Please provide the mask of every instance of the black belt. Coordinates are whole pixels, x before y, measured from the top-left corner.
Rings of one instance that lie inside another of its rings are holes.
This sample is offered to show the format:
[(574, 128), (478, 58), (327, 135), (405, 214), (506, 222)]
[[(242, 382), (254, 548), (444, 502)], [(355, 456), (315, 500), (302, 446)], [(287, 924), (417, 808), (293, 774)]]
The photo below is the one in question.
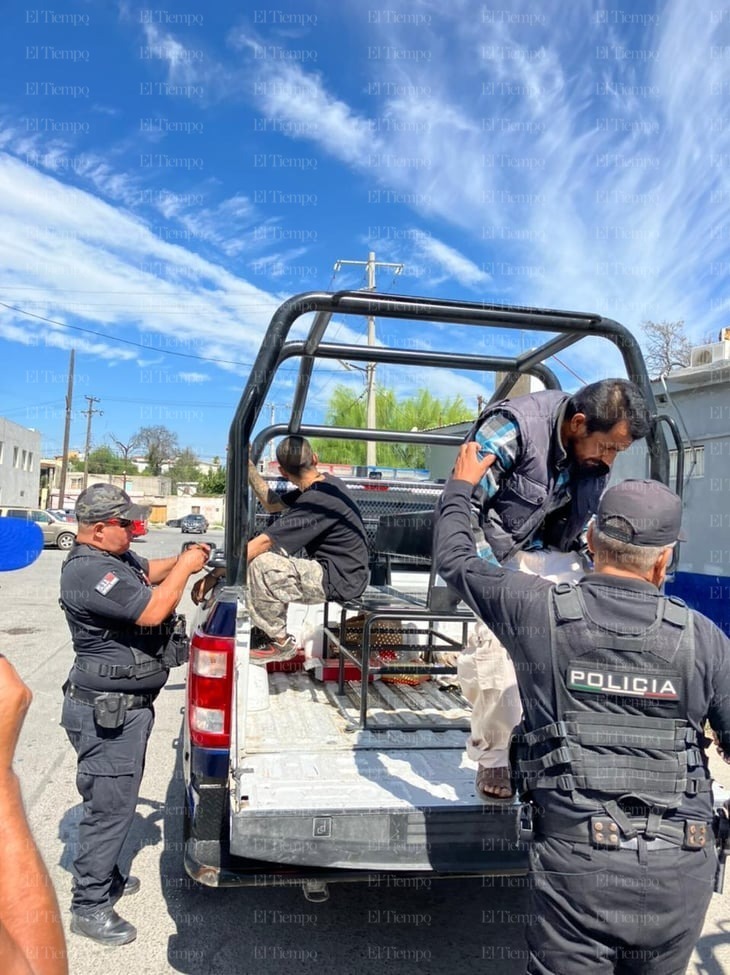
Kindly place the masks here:
[(631, 835), (626, 835), (624, 831), (611, 816), (596, 815), (586, 821), (570, 825), (545, 822), (545, 817), (537, 816), (536, 838), (555, 838), (591, 846), (598, 849), (614, 850), (623, 849), (638, 849), (640, 839), (651, 850), (674, 847), (689, 850), (700, 850), (714, 843), (712, 824), (706, 821), (688, 820), (681, 823), (662, 821), (649, 833), (647, 817), (630, 817)]
[[(114, 692), (91, 691), (82, 689), (71, 683), (69, 683), (66, 689), (66, 695), (71, 698), (87, 705), (94, 706), (101, 696), (110, 693), (118, 694), (120, 692)], [(125, 701), (127, 709), (137, 709), (150, 707), (157, 697), (156, 693), (138, 695), (121, 693), (121, 696)]]
[(167, 670), (158, 659), (127, 665), (116, 665), (84, 659), (77, 656), (74, 665), (76, 669), (82, 672), (91, 673), (104, 677), (109, 677), (113, 679), (124, 678), (130, 679), (135, 677), (150, 676)]

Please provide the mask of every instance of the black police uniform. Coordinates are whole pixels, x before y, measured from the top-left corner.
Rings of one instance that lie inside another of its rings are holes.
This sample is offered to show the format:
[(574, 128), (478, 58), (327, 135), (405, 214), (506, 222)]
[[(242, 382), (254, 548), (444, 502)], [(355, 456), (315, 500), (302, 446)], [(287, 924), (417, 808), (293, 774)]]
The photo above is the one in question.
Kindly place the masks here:
[(61, 722), (78, 756), (76, 785), (84, 803), (74, 864), (75, 883), (71, 911), (88, 915), (110, 904), (110, 888), (122, 886), (118, 858), (133, 820), (144, 767), (147, 741), (154, 722), (153, 703), (169, 673), (161, 658), (170, 633), (170, 626), (140, 627), (135, 624), (153, 594), (147, 577), (148, 562), (128, 552), (120, 557), (85, 544), (76, 544), (64, 563), (61, 574), (61, 602), (71, 631), (76, 658), (66, 683)]
[(530, 975), (593, 975), (617, 971), (667, 975), (683, 972), (699, 935), (712, 891), (717, 859), (712, 831), (712, 807), (703, 728), (707, 718), (726, 754), (730, 751), (730, 640), (704, 616), (688, 611), (681, 601), (666, 599), (650, 582), (597, 573), (582, 579), (577, 586), (554, 586), (544, 579), (502, 569), (476, 557), (470, 522), (470, 484), (452, 480), (445, 489), (435, 536), (438, 571), (486, 622), (509, 651), (518, 675), (524, 717), (514, 758), (520, 787), (535, 811), (535, 840), (529, 853), (532, 880), (530, 921), (527, 931)]

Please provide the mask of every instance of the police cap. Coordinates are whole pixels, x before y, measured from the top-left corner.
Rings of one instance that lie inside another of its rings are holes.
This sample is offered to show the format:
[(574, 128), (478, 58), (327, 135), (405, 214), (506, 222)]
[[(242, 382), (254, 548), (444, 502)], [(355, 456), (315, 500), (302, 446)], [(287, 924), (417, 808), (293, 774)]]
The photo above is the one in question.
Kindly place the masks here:
[(668, 546), (685, 539), (681, 532), (682, 505), (679, 496), (660, 482), (652, 480), (626, 479), (606, 490), (600, 499), (597, 515), (597, 527), (601, 533), (617, 540), (640, 546)]

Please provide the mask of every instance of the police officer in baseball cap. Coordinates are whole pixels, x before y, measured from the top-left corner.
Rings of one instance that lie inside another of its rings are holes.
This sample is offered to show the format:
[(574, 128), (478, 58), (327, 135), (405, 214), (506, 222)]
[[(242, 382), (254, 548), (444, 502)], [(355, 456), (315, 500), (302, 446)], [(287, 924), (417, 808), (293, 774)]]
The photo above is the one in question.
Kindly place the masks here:
[(444, 490), (436, 532), (437, 570), (496, 633), (514, 660), (523, 704), (524, 720), (515, 733), (514, 764), (519, 792), (526, 803), (523, 820), (533, 819), (534, 839), (530, 849), (531, 907), (527, 936), (530, 975), (604, 975), (618, 971), (665, 975), (684, 971), (701, 929), (712, 891), (718, 860), (713, 841), (711, 782), (705, 751), (704, 725), (708, 721), (725, 756), (730, 753), (730, 641), (710, 620), (660, 591), (680, 533), (681, 500), (656, 481), (626, 480), (606, 490), (587, 536), (596, 569), (573, 586), (505, 570), (477, 557), (470, 525), (470, 495), (493, 459), (478, 460), (475, 443), (462, 446), (452, 478)]
[(123, 945), (135, 939), (137, 930), (113, 908), (119, 897), (137, 892), (140, 880), (122, 875), (118, 859), (133, 820), (143, 771), (147, 742), (154, 720), (153, 702), (166, 681), (170, 667), (185, 660), (184, 619), (173, 614), (191, 574), (201, 571), (209, 556), (209, 546), (200, 543), (171, 558), (148, 560), (130, 551), (132, 521), (146, 518), (150, 508), (133, 503), (128, 494), (113, 484), (99, 483), (86, 488), (75, 503), (79, 534), (61, 570), (61, 602), (72, 636), (75, 660), (66, 683), (61, 722), (77, 755), (77, 787), (84, 802), (73, 865), (74, 883), (71, 907), (71, 931), (107, 945)]

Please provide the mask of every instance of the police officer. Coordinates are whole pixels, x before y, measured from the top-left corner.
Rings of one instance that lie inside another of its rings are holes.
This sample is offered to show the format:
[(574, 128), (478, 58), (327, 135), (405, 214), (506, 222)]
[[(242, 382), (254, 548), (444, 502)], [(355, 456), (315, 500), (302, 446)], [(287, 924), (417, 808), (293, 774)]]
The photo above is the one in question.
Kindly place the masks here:
[(154, 719), (153, 702), (168, 677), (169, 667), (185, 661), (187, 645), (183, 619), (173, 615), (190, 575), (201, 570), (210, 556), (207, 544), (192, 546), (176, 557), (148, 561), (130, 552), (132, 521), (147, 518), (149, 509), (132, 503), (127, 493), (112, 484), (93, 484), (80, 494), (75, 509), (78, 522), (77, 539), (61, 570), (61, 604), (66, 614), (76, 656), (66, 685), (61, 722), (77, 754), (77, 787), (83, 802), (74, 867), (71, 931), (107, 945), (129, 944), (136, 936), (136, 929), (116, 913), (113, 906), (120, 896), (137, 892), (140, 880), (122, 875), (117, 861), (133, 820), (144, 766), (146, 747)]
[(617, 971), (667, 975), (684, 972), (709, 904), (718, 858), (713, 844), (711, 784), (705, 753), (704, 723), (709, 720), (724, 755), (730, 752), (730, 641), (711, 621), (660, 591), (680, 531), (681, 501), (656, 481), (623, 481), (604, 492), (587, 536), (596, 571), (572, 585), (506, 570), (477, 557), (470, 522), (470, 496), (493, 457), (479, 461), (475, 442), (461, 447), (452, 479), (444, 490), (436, 543), (437, 570), (498, 635), (515, 663), (525, 717), (516, 737), (514, 764), (521, 795), (531, 801), (535, 839), (530, 851), (531, 911), (527, 933), (530, 975), (600, 975)]

